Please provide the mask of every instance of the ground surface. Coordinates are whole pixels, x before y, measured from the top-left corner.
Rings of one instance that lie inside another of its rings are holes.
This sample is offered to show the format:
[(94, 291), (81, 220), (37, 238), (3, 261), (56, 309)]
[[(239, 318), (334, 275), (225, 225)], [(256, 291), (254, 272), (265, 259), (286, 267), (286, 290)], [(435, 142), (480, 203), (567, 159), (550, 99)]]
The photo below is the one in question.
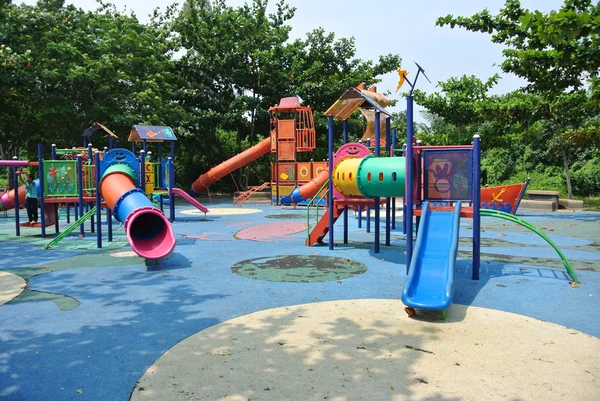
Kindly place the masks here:
[[(304, 247), (306, 212), (262, 204), (233, 208), (227, 203), (210, 205), (207, 217), (184, 204), (178, 206), (175, 227), (178, 242), (174, 253), (163, 261), (148, 265), (129, 250), (122, 228), (115, 224), (115, 241), (97, 249), (95, 234), (68, 237), (51, 250), (41, 249), (50, 239), (41, 239), (37, 229), (22, 228), (22, 237), (16, 238), (12, 214), (0, 219), (0, 305), (0, 346), (0, 399), (13, 400), (285, 400), (434, 400), (533, 400), (538, 399), (593, 400), (600, 391), (600, 315), (597, 300), (600, 290), (600, 213), (586, 212), (524, 213), (519, 216), (539, 227), (559, 246), (576, 269), (582, 284), (574, 288), (555, 251), (535, 234), (512, 223), (491, 218), (483, 218), (481, 280), (471, 281), (471, 221), (463, 219), (454, 302), (444, 323), (436, 313), (421, 313), (417, 319), (408, 319), (399, 300), (406, 277), (404, 236), (399, 227), (390, 234), (391, 245), (373, 253), (373, 233), (366, 233), (366, 219), (358, 229), (356, 216), (349, 217), (349, 243), (328, 247)], [(341, 218), (336, 227), (336, 241), (342, 242)]]

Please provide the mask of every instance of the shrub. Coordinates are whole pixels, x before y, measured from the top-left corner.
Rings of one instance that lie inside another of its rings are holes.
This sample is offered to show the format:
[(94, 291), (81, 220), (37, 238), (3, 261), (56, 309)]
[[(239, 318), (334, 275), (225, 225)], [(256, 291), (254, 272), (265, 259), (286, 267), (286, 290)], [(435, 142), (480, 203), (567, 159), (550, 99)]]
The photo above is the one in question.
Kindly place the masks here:
[(492, 185), (490, 186), (497, 185), (507, 180), (516, 173), (516, 169), (518, 157), (515, 153), (508, 149), (500, 148), (494, 148), (486, 151), (482, 158), (481, 164), (482, 176), (484, 177), (483, 184)]
[(586, 196), (594, 196), (600, 193), (600, 157), (596, 157), (589, 160), (578, 169), (574, 169), (571, 174), (572, 179), (573, 193), (577, 195)]

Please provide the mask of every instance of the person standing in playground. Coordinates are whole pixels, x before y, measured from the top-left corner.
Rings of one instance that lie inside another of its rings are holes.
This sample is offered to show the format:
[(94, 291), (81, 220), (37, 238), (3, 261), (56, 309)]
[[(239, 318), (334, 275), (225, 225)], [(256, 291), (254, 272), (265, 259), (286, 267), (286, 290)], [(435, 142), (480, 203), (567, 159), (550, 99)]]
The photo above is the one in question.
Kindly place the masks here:
[(32, 174), (27, 174), (24, 184), (26, 189), (26, 207), (28, 218), (28, 223), (31, 227), (37, 224), (38, 218), (38, 198), (36, 185), (33, 181), (34, 179)]

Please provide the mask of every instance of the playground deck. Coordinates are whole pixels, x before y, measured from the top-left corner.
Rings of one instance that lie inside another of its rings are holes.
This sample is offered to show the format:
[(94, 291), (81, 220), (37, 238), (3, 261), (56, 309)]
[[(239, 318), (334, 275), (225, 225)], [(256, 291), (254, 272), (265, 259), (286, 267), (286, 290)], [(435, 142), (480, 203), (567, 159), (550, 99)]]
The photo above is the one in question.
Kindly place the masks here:
[[(232, 207), (229, 199), (224, 203), (204, 203), (210, 211), (206, 214), (182, 202), (177, 202), (176, 248), (168, 258), (148, 264), (129, 249), (122, 227), (115, 229), (114, 242), (96, 250), (95, 235), (67, 237), (51, 250), (42, 249), (52, 238), (40, 239), (39, 229), (23, 227), (17, 239), (11, 212), (0, 222), (0, 400), (430, 400), (595, 400), (600, 392), (600, 212), (517, 213), (543, 231), (563, 250), (582, 283), (574, 287), (555, 251), (536, 234), (511, 222), (482, 217), (480, 281), (471, 281), (471, 219), (461, 218), (453, 303), (442, 322), (438, 313), (420, 313), (416, 319), (409, 319), (400, 300), (406, 278), (405, 240), (399, 219), (389, 247), (381, 245), (381, 253), (373, 253), (373, 232), (366, 233), (366, 218), (360, 230), (352, 211), (348, 244), (342, 244), (341, 218), (336, 225), (336, 247), (332, 252), (325, 246), (305, 247), (306, 210), (245, 203), (243, 208)], [(26, 285), (25, 291), (13, 298)]]

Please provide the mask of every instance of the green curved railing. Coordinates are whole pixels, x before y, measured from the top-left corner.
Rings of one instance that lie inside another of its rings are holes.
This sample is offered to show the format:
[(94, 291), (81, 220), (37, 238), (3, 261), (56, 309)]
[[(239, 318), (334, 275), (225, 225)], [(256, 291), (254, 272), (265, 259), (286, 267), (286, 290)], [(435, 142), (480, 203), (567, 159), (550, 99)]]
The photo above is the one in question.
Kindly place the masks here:
[(329, 191), (327, 190), (324, 195), (319, 195), (325, 188), (329, 182), (329, 178), (319, 189), (315, 195), (311, 198), (307, 205), (307, 240), (311, 239), (310, 238), (311, 225), (310, 224), (310, 208), (314, 203), (316, 210), (316, 221), (319, 222), (319, 207), (318, 203), (322, 201), (323, 199), (327, 197)]
[(507, 220), (523, 226), (529, 229), (537, 234), (543, 238), (547, 243), (551, 245), (558, 254), (562, 261), (568, 273), (571, 277), (575, 283), (579, 283), (579, 281), (574, 270), (565, 256), (562, 252), (552, 240), (543, 232), (538, 228), (530, 223), (517, 217), (514, 215), (503, 212), (497, 210), (487, 209), (480, 209), (480, 215), (482, 216), (495, 217)]

